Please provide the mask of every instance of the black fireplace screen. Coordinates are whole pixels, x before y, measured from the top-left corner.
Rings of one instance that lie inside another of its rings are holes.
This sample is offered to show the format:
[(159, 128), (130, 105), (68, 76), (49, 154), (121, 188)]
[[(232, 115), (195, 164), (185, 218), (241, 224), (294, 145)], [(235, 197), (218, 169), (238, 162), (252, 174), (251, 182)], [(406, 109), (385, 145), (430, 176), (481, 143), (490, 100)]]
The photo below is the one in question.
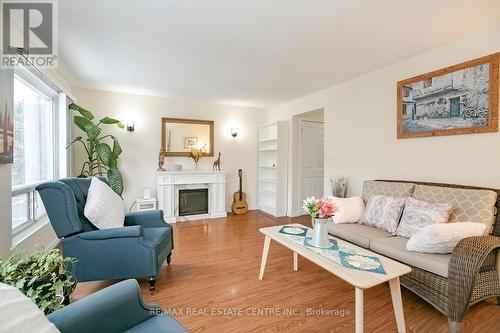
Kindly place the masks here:
[(201, 189), (179, 189), (179, 216), (184, 216), (200, 214), (208, 214), (208, 188), (203, 188)]

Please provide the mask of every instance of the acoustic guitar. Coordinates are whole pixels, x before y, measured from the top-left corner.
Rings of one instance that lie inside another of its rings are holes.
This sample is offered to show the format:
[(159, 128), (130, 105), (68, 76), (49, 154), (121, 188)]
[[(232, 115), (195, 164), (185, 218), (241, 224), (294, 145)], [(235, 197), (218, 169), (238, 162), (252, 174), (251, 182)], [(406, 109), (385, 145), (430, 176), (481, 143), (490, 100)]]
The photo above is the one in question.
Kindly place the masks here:
[(242, 170), (240, 169), (238, 170), (239, 182), (239, 191), (235, 192), (233, 195), (233, 197), (232, 212), (237, 215), (244, 214), (248, 211), (248, 205), (246, 199), (246, 195), (247, 194), (242, 191)]

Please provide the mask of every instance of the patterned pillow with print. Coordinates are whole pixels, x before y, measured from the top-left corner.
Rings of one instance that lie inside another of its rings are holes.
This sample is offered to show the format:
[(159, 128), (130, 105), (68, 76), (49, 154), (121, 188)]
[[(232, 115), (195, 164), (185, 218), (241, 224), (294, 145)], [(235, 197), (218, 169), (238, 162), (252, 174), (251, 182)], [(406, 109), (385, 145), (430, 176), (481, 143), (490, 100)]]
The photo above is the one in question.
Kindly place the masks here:
[(395, 235), (400, 218), (405, 204), (406, 198), (399, 198), (380, 195), (375, 195), (368, 200), (367, 204), (359, 223), (375, 227)]
[(397, 229), (396, 234), (403, 237), (410, 238), (423, 228), (430, 225), (439, 224), (448, 222), (453, 206), (449, 204), (445, 203), (432, 204), (412, 198), (408, 198), (406, 202), (402, 217), (399, 225)]

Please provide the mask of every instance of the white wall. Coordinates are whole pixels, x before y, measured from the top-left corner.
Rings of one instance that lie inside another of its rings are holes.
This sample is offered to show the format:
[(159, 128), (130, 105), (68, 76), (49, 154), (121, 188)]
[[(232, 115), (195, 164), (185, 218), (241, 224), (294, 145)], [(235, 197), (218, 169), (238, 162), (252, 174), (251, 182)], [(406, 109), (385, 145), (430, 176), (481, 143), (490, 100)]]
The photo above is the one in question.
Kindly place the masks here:
[(362, 181), (368, 179), (400, 179), (456, 183), (500, 188), (499, 166), (500, 162), (500, 134), (496, 133), (399, 140), (396, 139), (396, 83), (400, 80), (500, 51), (500, 23), (490, 28), (464, 37), (452, 43), (431, 50), (398, 63), (379, 69), (343, 83), (279, 106), (270, 110), (269, 120), (291, 120), (293, 115), (321, 108), (325, 109), (325, 191), (330, 192), (329, 178), (336, 176), (348, 176), (350, 194), (360, 194), (362, 187)]
[[(222, 171), (227, 172), (226, 197), (226, 206), (228, 210), (232, 202), (232, 193), (237, 191), (238, 183), (237, 170), (242, 167), (244, 175), (243, 188), (247, 193), (249, 209), (257, 209), (257, 125), (265, 121), (267, 115), (265, 110), (184, 100), (176, 100), (158, 97), (118, 93), (94, 90), (74, 88), (73, 93), (77, 99), (77, 103), (93, 112), (97, 118), (108, 116), (125, 121), (129, 119), (135, 120), (135, 131), (131, 133), (114, 127), (109, 127), (105, 129), (118, 138), (123, 149), (119, 162), (119, 167), (123, 174), (125, 187), (124, 198), (128, 209), (133, 202), (142, 195), (143, 187), (152, 189), (152, 195), (156, 194), (156, 183), (157, 157), (161, 142), (161, 117), (214, 120), (215, 140), (214, 153), (222, 152)], [(166, 159), (167, 168), (175, 164), (182, 164), (184, 169), (194, 169), (194, 162), (188, 157), (170, 157)], [(82, 163), (83, 152), (79, 147), (75, 147), (74, 170), (77, 174)], [(217, 156), (200, 158), (199, 169), (212, 169), (212, 164)], [(238, 138), (232, 138), (230, 131), (231, 127), (238, 127)]]

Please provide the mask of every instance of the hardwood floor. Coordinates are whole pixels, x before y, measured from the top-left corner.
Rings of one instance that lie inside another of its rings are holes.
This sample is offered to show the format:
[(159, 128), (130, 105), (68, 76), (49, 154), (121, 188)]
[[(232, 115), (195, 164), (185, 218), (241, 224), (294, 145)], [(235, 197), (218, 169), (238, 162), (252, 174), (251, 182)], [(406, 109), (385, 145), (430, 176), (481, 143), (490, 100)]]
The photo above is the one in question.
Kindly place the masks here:
[[(143, 296), (147, 302), (158, 304), (171, 313), (191, 332), (354, 332), (354, 288), (336, 277), (304, 259), (299, 257), (299, 272), (293, 272), (293, 253), (275, 242), (271, 244), (264, 280), (260, 281), (258, 277), (264, 237), (257, 229), (263, 227), (294, 222), (311, 225), (308, 218), (273, 218), (256, 210), (239, 216), (232, 215), (225, 219), (179, 223), (174, 225), (174, 251), (171, 266), (164, 266), (157, 282), (158, 293), (154, 295), (149, 294), (147, 281), (140, 281)], [(365, 332), (397, 332), (388, 283), (364, 291)], [(402, 287), (403, 302), (407, 332), (447, 332), (447, 318), (417, 296)], [(500, 332), (500, 308), (493, 299), (472, 306), (463, 324), (463, 332)], [(75, 300), (113, 283), (112, 281), (80, 283), (73, 295)]]

